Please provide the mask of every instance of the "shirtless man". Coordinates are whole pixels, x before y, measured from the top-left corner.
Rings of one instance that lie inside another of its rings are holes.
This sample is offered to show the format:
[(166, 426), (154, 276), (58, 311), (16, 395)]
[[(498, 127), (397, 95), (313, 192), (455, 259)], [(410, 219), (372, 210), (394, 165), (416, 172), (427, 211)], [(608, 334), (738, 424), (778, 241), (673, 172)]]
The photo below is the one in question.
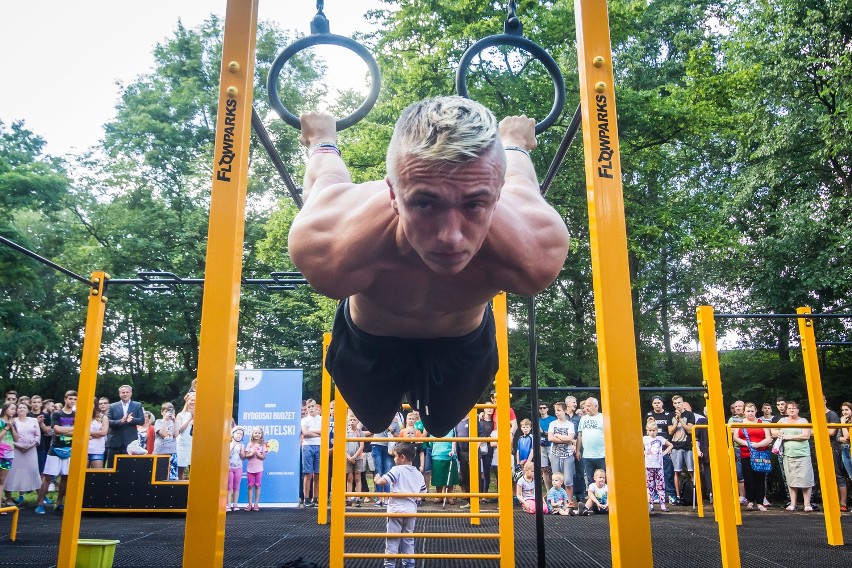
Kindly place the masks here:
[(427, 431), (442, 437), (460, 421), (491, 383), (498, 366), (494, 320), (488, 301), (501, 290), (527, 296), (543, 290), (557, 277), (567, 255), (569, 240), (565, 222), (540, 194), (529, 151), (537, 146), (532, 118), (508, 117), (498, 125), (492, 113), (477, 103), (460, 97), (444, 97), (418, 102), (404, 110), (396, 125), (387, 155), (387, 178), (355, 185), (337, 149), (334, 118), (320, 113), (303, 114), (301, 143), (311, 149), (304, 180), (305, 205), (295, 219), (289, 235), (290, 258), (317, 291), (340, 300), (325, 364), (347, 402), (369, 431), (384, 431), (405, 397), (419, 411)]

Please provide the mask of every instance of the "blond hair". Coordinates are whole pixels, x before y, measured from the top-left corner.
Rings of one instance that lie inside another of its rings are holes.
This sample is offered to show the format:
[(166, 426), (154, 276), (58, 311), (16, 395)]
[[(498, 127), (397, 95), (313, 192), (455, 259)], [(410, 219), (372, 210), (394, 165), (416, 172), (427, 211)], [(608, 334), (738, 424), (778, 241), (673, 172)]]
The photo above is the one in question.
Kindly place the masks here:
[[(499, 146), (497, 120), (489, 110), (477, 102), (457, 96), (445, 96), (416, 102), (404, 109), (396, 123), (386, 158), (388, 176), (392, 184), (398, 184), (397, 174), (400, 162), (408, 157), (426, 161), (462, 163), (476, 159)], [(505, 170), (505, 155), (500, 151), (497, 155), (502, 167), (501, 178)]]

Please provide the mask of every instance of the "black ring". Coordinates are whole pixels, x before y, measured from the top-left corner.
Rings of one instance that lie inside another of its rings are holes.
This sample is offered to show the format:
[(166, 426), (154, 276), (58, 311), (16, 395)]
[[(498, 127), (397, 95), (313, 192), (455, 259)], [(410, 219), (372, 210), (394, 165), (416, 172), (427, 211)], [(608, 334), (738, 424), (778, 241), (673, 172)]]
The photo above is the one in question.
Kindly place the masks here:
[(565, 84), (563, 76), (556, 62), (542, 47), (528, 39), (521, 36), (504, 34), (499, 34), (486, 37), (476, 42), (466, 50), (461, 59), (456, 74), (456, 89), (459, 95), (470, 99), (466, 84), (467, 71), (474, 57), (486, 48), (502, 45), (509, 45), (526, 51), (541, 62), (549, 72), (554, 85), (554, 101), (549, 114), (535, 126), (535, 133), (538, 135), (554, 124), (561, 113), (565, 102)]
[(336, 130), (341, 131), (355, 124), (367, 115), (377, 101), (380, 89), (380, 73), (378, 65), (370, 52), (362, 45), (350, 38), (334, 34), (319, 33), (307, 36), (298, 40), (287, 47), (277, 56), (272, 65), (268, 76), (267, 87), (271, 106), (285, 122), (296, 129), (301, 130), (300, 119), (285, 108), (278, 93), (278, 78), (281, 71), (286, 62), (297, 53), (309, 47), (317, 45), (336, 45), (350, 50), (357, 54), (368, 66), (372, 80), (370, 92), (364, 102), (350, 115), (336, 122)]

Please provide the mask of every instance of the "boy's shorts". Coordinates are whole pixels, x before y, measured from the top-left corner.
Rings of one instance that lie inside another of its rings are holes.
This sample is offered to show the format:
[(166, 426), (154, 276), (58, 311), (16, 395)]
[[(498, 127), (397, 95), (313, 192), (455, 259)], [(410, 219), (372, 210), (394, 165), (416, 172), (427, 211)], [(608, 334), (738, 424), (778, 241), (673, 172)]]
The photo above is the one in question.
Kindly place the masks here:
[(350, 462), (347, 459), (346, 466), (346, 473), (360, 473), (364, 471), (365, 462), (365, 458), (362, 456), (354, 461), (354, 463)]
[(319, 445), (302, 445), (302, 474), (315, 474), (319, 473)]
[(338, 305), (325, 365), (353, 412), (369, 431), (380, 432), (389, 427), (406, 394), (412, 407), (418, 410), (426, 431), (436, 436), (444, 436), (462, 420), (492, 382), (499, 365), (494, 317), (490, 305), (486, 307), (482, 321), (478, 328), (464, 336), (417, 339), (373, 335), (360, 330), (351, 320), (348, 298)]
[(53, 454), (48, 454), (43, 472), (45, 476), (52, 477), (59, 475), (63, 476), (67, 476), (69, 472), (70, 459), (61, 459)]
[(690, 472), (694, 471), (693, 460), (693, 455), (691, 450), (674, 449), (671, 453), (671, 456), (674, 472), (681, 472), (685, 469)]

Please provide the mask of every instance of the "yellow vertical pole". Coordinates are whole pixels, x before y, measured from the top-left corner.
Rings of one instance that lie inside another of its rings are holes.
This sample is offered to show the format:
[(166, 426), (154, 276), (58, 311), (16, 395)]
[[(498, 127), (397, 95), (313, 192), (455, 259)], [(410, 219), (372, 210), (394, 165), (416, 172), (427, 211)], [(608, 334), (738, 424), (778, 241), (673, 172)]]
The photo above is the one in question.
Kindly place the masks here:
[(613, 567), (652, 567), (653, 562), (642, 453), (635, 450), (638, 441), (637, 424), (641, 423), (638, 376), (623, 199), (608, 15), (606, 0), (575, 0), (579, 72), (587, 191), (590, 222), (590, 236), (600, 376), (608, 475), (607, 480), (613, 506), (609, 519)]
[[(828, 544), (842, 547), (844, 541), (840, 520), (840, 506), (832, 453), (828, 431), (826, 415), (824, 411), (824, 397), (821, 382), (813, 322), (813, 318), (799, 318), (798, 323), (801, 340), (801, 345), (811, 416), (820, 484), (822, 496)], [(811, 308), (801, 307), (797, 309), (797, 314), (811, 314)]]
[(198, 413), (193, 434), (192, 477), (189, 488), (183, 558), (183, 566), (223, 567), (228, 446), (232, 416), (244, 231), (244, 218), (250, 139), (258, 0), (227, 0), (213, 168), (213, 175), (201, 323), (197, 394)]
[(507, 294), (502, 292), (493, 297), (493, 306), (499, 362), (499, 368), (495, 378), (495, 390), (497, 405), (497, 422), (498, 434), (497, 441), (498, 463), (498, 509), (506, 514), (501, 515), (499, 528), (500, 536), (501, 568), (514, 568), (515, 564), (513, 502), (514, 488), (512, 482), (511, 454), (510, 415), (510, 390), (508, 347), (508, 325)]
[[(468, 446), (469, 450), (469, 489), (471, 493), (476, 493), (480, 491), (479, 474), (480, 476), (480, 462), (479, 443), (470, 442)], [(478, 437), (478, 410), (475, 406), (469, 413), (469, 433), (470, 437)], [(480, 498), (470, 498), (470, 513), (480, 513)], [(471, 525), (477, 526), (480, 525), (480, 518), (473, 516), (470, 520)]]
[(714, 500), (714, 504), (719, 531), (722, 562), (723, 568), (740, 568), (741, 563), (736, 524), (732, 505), (734, 492), (730, 473), (727, 468), (730, 433), (726, 423), (718, 356), (713, 308), (709, 306), (701, 306), (696, 309), (703, 375), (708, 396), (707, 401), (708, 437)]
[(736, 470), (736, 457), (735, 452), (739, 451), (733, 446), (732, 431), (729, 425), (725, 425), (729, 438), (729, 444), (727, 448), (728, 458), (729, 472), (732, 485), (732, 504), (734, 513), (735, 523), (738, 527), (742, 525), (742, 512), (740, 503), (738, 486), (739, 482)]
[(694, 473), (694, 482), (697, 510), (699, 518), (704, 518), (702, 488), (700, 471), (701, 463), (698, 453), (698, 445), (695, 427), (696, 429), (700, 426), (695, 426), (693, 430), (692, 441), (692, 445), (693, 463), (695, 464)]
[[(331, 377), (324, 365), (327, 350), (331, 340), (331, 333), (324, 333), (321, 367), (322, 371), (321, 390), (321, 404), (324, 411), (321, 417), (321, 424), (319, 478), (319, 496), (315, 496), (318, 501), (318, 516), (317, 523), (322, 526), (328, 523), (329, 466), (330, 422), (332, 418), (330, 410), (331, 394)], [(345, 421), (343, 430), (345, 435)], [(339, 425), (335, 420), (335, 424)]]
[(72, 436), (72, 450), (69, 466), (69, 473), (66, 483), (65, 510), (62, 521), (57, 568), (72, 568), (76, 567), (77, 551), (87, 460), (86, 450), (90, 434), (90, 426), (96, 389), (98, 365), (106, 303), (107, 299), (104, 295), (105, 284), (109, 277), (105, 272), (94, 272), (91, 276), (92, 287), (89, 293), (87, 314), (79, 380), (77, 390), (78, 398), (75, 425)]
[[(343, 568), (345, 545), (344, 537), (345, 529), (346, 455), (346, 426), (341, 427), (342, 433), (337, 431), (338, 442), (334, 447), (334, 457), (332, 465), (331, 517), (330, 538), (330, 549), (329, 568)], [(339, 390), (335, 388), (335, 423), (339, 426), (347, 423), (348, 405), (340, 394)], [(361, 489), (367, 492), (367, 487)]]

